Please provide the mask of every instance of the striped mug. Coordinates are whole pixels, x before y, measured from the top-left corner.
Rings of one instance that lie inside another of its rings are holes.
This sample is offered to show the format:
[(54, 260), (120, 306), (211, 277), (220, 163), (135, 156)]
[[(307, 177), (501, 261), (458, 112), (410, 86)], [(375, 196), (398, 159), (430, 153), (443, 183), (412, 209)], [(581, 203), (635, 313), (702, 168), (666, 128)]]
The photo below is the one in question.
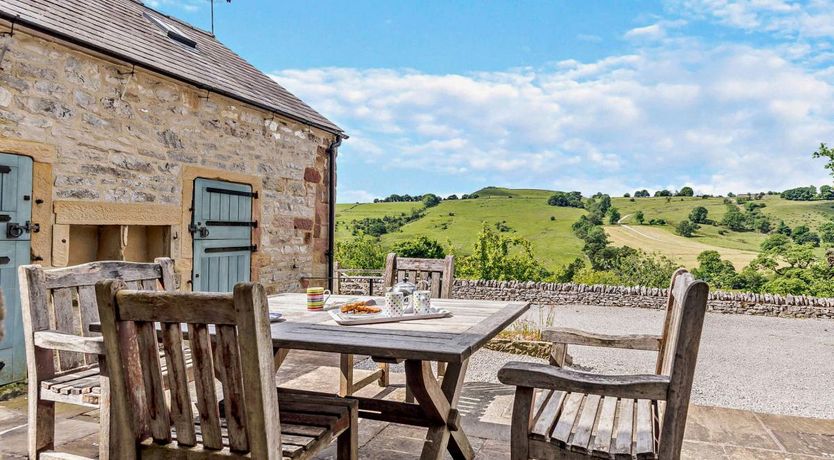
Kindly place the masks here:
[(322, 287), (311, 287), (306, 289), (307, 297), (307, 310), (322, 310), (325, 304), (331, 293), (330, 290), (325, 289)]

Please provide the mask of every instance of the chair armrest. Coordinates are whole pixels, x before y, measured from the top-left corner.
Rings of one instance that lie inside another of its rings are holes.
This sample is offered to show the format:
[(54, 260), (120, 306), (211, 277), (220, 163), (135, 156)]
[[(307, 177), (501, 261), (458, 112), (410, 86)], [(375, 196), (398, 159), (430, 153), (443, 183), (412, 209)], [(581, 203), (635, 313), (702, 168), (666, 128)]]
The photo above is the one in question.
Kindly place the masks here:
[(498, 373), (498, 380), (505, 384), (517, 386), (594, 394), (624, 398), (660, 400), (665, 400), (670, 380), (668, 376), (656, 375), (602, 375), (579, 372), (538, 363), (509, 362)]
[(34, 342), (37, 347), (55, 350), (104, 355), (105, 351), (103, 337), (86, 337), (64, 332), (48, 330), (38, 331), (34, 333)]
[(542, 330), (542, 340), (550, 342), (577, 345), (643, 350), (658, 351), (661, 337), (653, 335), (611, 335), (594, 333), (568, 328), (547, 328)]

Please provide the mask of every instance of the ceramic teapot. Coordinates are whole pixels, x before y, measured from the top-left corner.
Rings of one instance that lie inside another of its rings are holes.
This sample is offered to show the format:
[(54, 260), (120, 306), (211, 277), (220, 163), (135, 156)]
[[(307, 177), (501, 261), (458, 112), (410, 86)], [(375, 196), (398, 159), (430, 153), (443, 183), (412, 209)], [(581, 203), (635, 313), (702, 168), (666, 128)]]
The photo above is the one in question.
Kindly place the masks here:
[(408, 297), (412, 295), (417, 289), (417, 285), (413, 283), (405, 281), (407, 282), (401, 282), (397, 283), (391, 288), (391, 292), (396, 292), (403, 293), (404, 297)]

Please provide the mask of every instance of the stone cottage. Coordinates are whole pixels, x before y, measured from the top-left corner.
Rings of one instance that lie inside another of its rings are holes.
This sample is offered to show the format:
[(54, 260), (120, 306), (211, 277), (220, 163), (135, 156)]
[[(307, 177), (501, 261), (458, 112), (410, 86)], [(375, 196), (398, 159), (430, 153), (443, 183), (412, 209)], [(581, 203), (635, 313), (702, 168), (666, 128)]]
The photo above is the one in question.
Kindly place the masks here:
[(336, 150), (345, 136), (342, 130), (205, 32), (133, 0), (0, 0), (0, 279), (8, 303), (6, 338), (0, 344), (0, 362), (21, 343), (20, 322), (15, 267), (32, 262), (57, 267), (97, 260), (150, 261), (162, 255), (174, 258), (183, 289), (227, 290), (239, 280), (257, 279), (273, 291), (299, 289), (310, 282), (324, 284), (332, 262), (332, 231)]

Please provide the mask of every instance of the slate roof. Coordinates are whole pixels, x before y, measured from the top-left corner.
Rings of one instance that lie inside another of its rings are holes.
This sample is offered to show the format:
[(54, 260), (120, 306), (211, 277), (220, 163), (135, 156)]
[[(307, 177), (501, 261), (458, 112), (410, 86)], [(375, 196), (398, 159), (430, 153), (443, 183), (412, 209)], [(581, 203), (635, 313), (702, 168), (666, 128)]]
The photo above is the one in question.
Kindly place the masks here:
[[(17, 24), (33, 28), (62, 39), (123, 60), (185, 82), (277, 113), (336, 134), (343, 134), (341, 129), (218, 41), (213, 35), (174, 18), (162, 14), (134, 0), (0, 0), (0, 17), (9, 20), (17, 16)], [(143, 15), (149, 14), (178, 29), (196, 42), (196, 49), (171, 39), (156, 25)]]

